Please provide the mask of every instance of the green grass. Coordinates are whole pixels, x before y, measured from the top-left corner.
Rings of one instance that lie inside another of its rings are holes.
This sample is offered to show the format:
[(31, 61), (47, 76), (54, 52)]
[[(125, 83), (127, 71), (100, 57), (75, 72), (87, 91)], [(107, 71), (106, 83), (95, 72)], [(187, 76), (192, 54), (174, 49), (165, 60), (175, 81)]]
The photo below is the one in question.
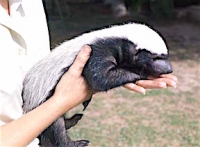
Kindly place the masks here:
[(165, 95), (170, 96), (174, 95), (174, 93), (168, 89), (163, 89), (161, 90), (157, 89), (151, 90), (147, 90), (147, 93), (145, 95), (137, 94), (139, 93), (134, 93), (130, 91), (123, 89), (119, 89), (121, 90), (117, 90), (116, 89), (115, 94), (117, 97), (121, 97), (136, 98), (144, 98), (154, 96)]
[(186, 102), (189, 103), (195, 103), (196, 101), (196, 99), (191, 97), (186, 97)]
[(174, 91), (170, 89), (160, 90), (151, 90), (145, 95), (136, 94), (124, 89), (119, 88), (108, 93), (97, 94), (87, 109), (83, 118), (78, 124), (70, 130), (70, 136), (74, 139), (87, 139), (91, 141), (91, 147), (141, 147), (145, 146), (152, 147), (175, 147), (179, 146), (184, 147), (200, 147), (200, 111), (198, 98), (188, 92), (180, 93), (174, 93)]

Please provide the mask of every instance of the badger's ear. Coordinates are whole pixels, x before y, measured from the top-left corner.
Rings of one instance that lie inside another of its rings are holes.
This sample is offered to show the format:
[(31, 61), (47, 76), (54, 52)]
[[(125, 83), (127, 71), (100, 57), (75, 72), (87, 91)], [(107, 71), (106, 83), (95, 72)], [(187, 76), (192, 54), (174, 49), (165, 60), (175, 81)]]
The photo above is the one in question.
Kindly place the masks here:
[(124, 40), (123, 43), (123, 47), (122, 47), (124, 50), (125, 55), (128, 56), (133, 56), (137, 54), (138, 50), (136, 49), (136, 45), (130, 41), (128, 40)]

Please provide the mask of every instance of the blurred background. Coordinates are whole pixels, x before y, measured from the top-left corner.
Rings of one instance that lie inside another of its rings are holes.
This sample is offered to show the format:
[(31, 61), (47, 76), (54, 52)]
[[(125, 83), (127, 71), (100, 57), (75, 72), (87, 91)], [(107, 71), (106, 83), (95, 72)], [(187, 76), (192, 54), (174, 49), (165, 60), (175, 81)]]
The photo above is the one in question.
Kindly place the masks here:
[[(131, 22), (137, 22), (146, 23), (150, 25), (155, 29), (162, 34), (168, 44), (170, 57), (174, 71), (174, 75), (178, 77), (179, 81), (177, 89), (170, 88), (159, 90), (148, 90), (145, 96), (131, 92), (123, 88), (118, 88), (105, 93), (96, 94), (93, 99), (88, 108), (84, 113), (83, 119), (74, 127), (70, 131), (70, 135), (74, 140), (83, 139), (87, 139), (91, 141), (90, 147), (200, 147), (200, 0), (58, 0), (44, 0), (51, 39), (51, 47), (53, 48), (62, 42), (88, 31), (116, 24)], [(75, 112), (80, 110), (71, 110)], [(72, 112), (66, 114), (69, 116)]]

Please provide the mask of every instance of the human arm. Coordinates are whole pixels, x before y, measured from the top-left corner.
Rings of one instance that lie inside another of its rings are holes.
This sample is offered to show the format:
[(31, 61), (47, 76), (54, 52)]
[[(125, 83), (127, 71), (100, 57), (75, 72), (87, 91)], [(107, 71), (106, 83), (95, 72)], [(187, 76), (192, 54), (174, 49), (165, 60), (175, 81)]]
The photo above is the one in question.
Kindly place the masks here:
[[(41, 105), (18, 119), (4, 125), (0, 127), (0, 134), (1, 132), (0, 139), (0, 146), (26, 146), (44, 130), (62, 115), (69, 110), (77, 105), (81, 103), (89, 98), (93, 92), (89, 88), (86, 83), (83, 77), (81, 76), (82, 70), (89, 57), (91, 49), (87, 47), (81, 50), (77, 57), (75, 61), (68, 71), (61, 79), (57, 86), (54, 94), (51, 98)], [(69, 86), (62, 86), (64, 85), (71, 85)]]

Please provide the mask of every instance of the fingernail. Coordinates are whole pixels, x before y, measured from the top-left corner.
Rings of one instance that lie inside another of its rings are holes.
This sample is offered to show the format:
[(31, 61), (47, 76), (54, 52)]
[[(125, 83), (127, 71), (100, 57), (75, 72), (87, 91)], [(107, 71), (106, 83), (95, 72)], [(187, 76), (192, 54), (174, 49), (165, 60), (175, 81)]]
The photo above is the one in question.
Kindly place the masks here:
[(177, 88), (177, 85), (175, 84), (172, 85), (173, 88)]
[(83, 52), (86, 54), (90, 54), (91, 50), (92, 49), (88, 46), (86, 46), (83, 48)]
[(167, 84), (163, 82), (161, 84), (162, 89), (163, 88), (167, 88)]
[(144, 95), (146, 95), (146, 90), (145, 90), (141, 93)]
[(170, 85), (174, 88), (178, 87), (177, 86), (176, 82), (174, 82)]
[(177, 82), (178, 82), (178, 78), (176, 76), (174, 80)]

